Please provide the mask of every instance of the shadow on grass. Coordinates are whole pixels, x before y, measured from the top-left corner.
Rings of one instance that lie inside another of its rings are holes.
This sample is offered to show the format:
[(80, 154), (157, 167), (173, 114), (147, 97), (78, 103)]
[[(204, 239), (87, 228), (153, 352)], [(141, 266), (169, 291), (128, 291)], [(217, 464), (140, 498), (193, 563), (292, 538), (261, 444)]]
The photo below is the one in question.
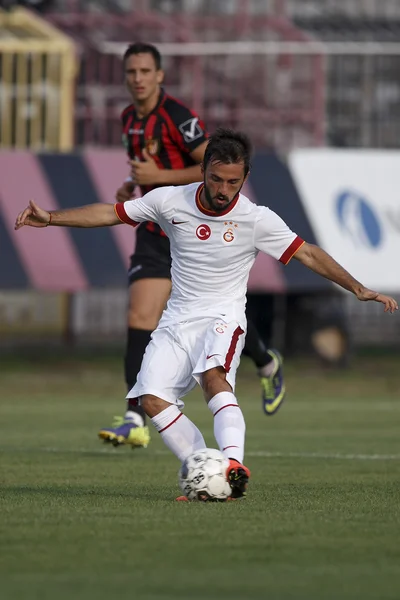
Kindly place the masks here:
[[(140, 489), (132, 489), (132, 491), (116, 492), (106, 488), (99, 487), (93, 488), (69, 485), (67, 486), (16, 486), (2, 486), (1, 491), (1, 497), (4, 501), (9, 500), (13, 497), (19, 498), (33, 496), (39, 496), (55, 498), (77, 497), (120, 498), (134, 500), (142, 500), (148, 502), (160, 502), (170, 501), (173, 496), (170, 490), (166, 491), (156, 487), (141, 486)], [(160, 499), (160, 495), (165, 496)]]
[[(105, 458), (108, 459), (112, 458), (125, 459), (132, 459), (133, 456), (140, 456), (133, 451), (130, 451), (127, 447), (120, 449), (104, 445), (104, 447), (99, 449), (69, 448), (43, 447), (4, 447), (0, 446), (0, 453), (5, 454), (26, 454), (30, 455), (35, 454), (45, 454), (59, 456), (65, 456), (73, 454), (77, 458), (81, 458), (85, 457), (101, 459)], [(142, 454), (139, 449), (141, 459), (146, 458), (147, 460), (148, 454)], [(150, 458), (154, 458), (152, 454)]]

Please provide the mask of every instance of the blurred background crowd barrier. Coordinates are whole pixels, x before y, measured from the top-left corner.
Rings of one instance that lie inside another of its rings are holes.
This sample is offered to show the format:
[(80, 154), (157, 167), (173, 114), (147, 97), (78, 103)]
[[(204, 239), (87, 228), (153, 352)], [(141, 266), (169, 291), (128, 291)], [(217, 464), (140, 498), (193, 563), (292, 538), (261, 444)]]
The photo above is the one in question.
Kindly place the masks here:
[[(400, 206), (396, 194), (400, 160), (400, 3), (395, 0), (223, 0), (45, 0), (18, 2), (2, 0), (0, 12), (0, 328), (3, 339), (43, 335), (85, 340), (96, 334), (110, 340), (124, 336), (126, 303), (125, 270), (134, 235), (128, 228), (91, 232), (51, 230), (42, 233), (23, 231), (16, 236), (11, 227), (16, 213), (33, 196), (51, 209), (99, 201), (112, 201), (118, 185), (126, 175), (126, 160), (121, 145), (120, 112), (130, 102), (123, 81), (121, 56), (130, 41), (146, 41), (156, 44), (163, 55), (167, 90), (201, 114), (211, 132), (220, 124), (246, 130), (257, 149), (247, 193), (254, 201), (273, 207), (302, 236), (321, 245), (366, 284), (394, 294), (400, 294), (400, 271), (395, 263), (400, 247)], [(350, 338), (355, 345), (399, 346), (400, 320), (397, 315), (387, 320), (377, 305), (361, 304), (294, 264), (284, 269), (266, 257), (258, 257), (250, 279), (250, 309), (261, 328), (265, 309), (275, 312), (273, 330), (264, 333), (287, 351), (317, 347), (326, 357), (343, 354)]]

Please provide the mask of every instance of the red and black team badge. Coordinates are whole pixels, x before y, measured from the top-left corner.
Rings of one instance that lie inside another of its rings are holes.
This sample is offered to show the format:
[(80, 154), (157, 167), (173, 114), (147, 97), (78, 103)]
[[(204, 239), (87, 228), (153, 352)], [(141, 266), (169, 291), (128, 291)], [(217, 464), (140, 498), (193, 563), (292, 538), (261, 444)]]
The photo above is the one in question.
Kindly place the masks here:
[(147, 151), (151, 156), (155, 156), (158, 155), (160, 148), (160, 141), (157, 139), (146, 139), (145, 142), (145, 147)]

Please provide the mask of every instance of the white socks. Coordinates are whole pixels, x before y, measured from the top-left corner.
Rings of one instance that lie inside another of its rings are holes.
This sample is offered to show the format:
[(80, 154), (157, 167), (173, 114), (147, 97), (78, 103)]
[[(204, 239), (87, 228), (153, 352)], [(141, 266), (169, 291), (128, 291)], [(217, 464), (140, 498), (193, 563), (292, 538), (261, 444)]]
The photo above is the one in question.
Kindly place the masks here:
[(127, 410), (125, 414), (125, 419), (131, 421), (138, 427), (144, 427), (144, 421), (141, 415), (132, 411)]
[(258, 375), (261, 377), (270, 377), (272, 374), (277, 365), (276, 366), (277, 361), (274, 357), (268, 364), (259, 369), (258, 370)]
[(220, 449), (227, 458), (232, 458), (242, 463), (244, 455), (245, 423), (242, 412), (233, 393), (229, 392), (220, 392), (209, 401), (208, 406), (214, 416), (214, 435)]
[(207, 447), (200, 431), (176, 406), (172, 405), (151, 419), (153, 424), (160, 434), (165, 444), (177, 457), (182, 462), (191, 454), (195, 451)]
[[(245, 423), (242, 412), (233, 393), (229, 392), (222, 392), (217, 394), (209, 401), (208, 406), (214, 416), (214, 435), (220, 449), (227, 458), (232, 458), (242, 463), (244, 455)], [(151, 419), (153, 424), (160, 434), (165, 444), (178, 458), (182, 462), (196, 450), (206, 448), (206, 444), (200, 431), (176, 406), (172, 405)]]

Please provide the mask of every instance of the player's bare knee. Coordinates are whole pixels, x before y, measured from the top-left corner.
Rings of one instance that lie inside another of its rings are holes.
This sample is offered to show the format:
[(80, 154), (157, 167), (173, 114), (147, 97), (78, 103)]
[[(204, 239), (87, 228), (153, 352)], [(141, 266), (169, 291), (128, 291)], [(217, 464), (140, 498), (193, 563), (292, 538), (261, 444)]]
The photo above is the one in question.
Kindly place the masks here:
[(221, 367), (215, 367), (203, 373), (201, 379), (201, 384), (206, 402), (207, 402), (217, 394), (224, 391), (232, 392), (232, 388), (226, 379), (226, 371)]
[(137, 329), (152, 331), (157, 327), (159, 320), (161, 316), (160, 311), (151, 307), (140, 306), (140, 307), (133, 306), (128, 308), (128, 325), (130, 328)]
[(141, 405), (143, 409), (148, 417), (152, 418), (154, 417), (167, 408), (171, 405), (162, 399), (156, 396), (150, 394), (146, 394), (141, 397)]

